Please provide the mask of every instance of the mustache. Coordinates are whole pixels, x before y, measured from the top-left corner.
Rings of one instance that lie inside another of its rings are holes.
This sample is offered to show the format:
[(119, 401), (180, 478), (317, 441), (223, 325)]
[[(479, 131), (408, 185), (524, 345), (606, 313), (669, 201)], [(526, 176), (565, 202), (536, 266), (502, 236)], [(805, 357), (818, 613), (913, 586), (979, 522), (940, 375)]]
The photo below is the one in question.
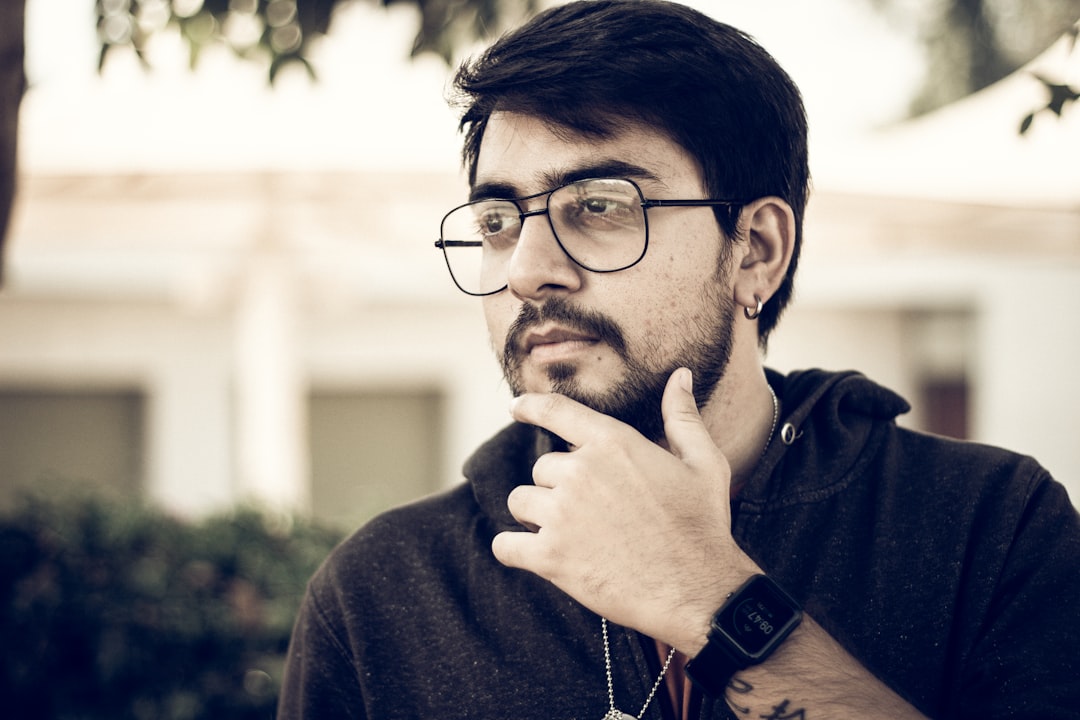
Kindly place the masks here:
[(619, 326), (615, 321), (600, 313), (576, 308), (563, 298), (552, 298), (539, 305), (524, 303), (510, 327), (504, 347), (503, 357), (504, 367), (512, 367), (514, 360), (521, 352), (524, 337), (529, 330), (546, 322), (554, 322), (596, 338), (609, 346), (620, 357), (626, 359), (626, 342), (624, 334)]

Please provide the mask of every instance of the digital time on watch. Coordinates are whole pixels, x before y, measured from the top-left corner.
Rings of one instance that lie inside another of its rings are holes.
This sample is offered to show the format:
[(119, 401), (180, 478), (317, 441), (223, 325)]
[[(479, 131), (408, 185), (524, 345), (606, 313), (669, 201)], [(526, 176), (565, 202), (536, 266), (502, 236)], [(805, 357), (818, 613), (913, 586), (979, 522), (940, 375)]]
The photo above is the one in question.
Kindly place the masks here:
[(801, 622), (802, 612), (798, 604), (772, 580), (763, 574), (753, 576), (731, 595), (713, 617), (706, 645), (686, 666), (685, 671), (688, 677), (709, 696), (721, 697), (732, 677), (739, 671), (763, 662)]

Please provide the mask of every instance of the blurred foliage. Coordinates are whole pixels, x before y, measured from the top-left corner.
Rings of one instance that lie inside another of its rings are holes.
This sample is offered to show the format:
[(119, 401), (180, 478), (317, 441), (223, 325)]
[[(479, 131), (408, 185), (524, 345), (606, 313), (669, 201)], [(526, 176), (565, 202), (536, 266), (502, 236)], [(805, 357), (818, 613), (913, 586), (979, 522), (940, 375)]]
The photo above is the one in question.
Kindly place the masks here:
[[(268, 77), (272, 84), (286, 64), (300, 64), (313, 80), (317, 73), (309, 57), (313, 41), (328, 32), (335, 8), (355, 1), (382, 5), (413, 5), (418, 12), (418, 27), (410, 55), (434, 53), (450, 65), (456, 50), (476, 40), (486, 39), (537, 11), (541, 0), (96, 0), (100, 46), (99, 69), (110, 54), (120, 48), (131, 49), (147, 65), (147, 46), (158, 33), (177, 29), (188, 47), (191, 67), (196, 67), (200, 53), (210, 45), (225, 44), (241, 57), (268, 61)], [(1012, 73), (1072, 28), (1074, 40), (1080, 11), (1080, 0), (868, 0), (873, 7), (915, 34), (924, 47), (928, 71), (922, 88), (910, 102), (911, 115), (917, 116), (969, 95)], [(1028, 114), (1021, 123), (1021, 135), (1028, 130), (1038, 112), (1045, 110), (1057, 116), (1080, 92), (1066, 83), (1040, 76), (1036, 77), (1050, 92), (1047, 105)]]
[[(268, 58), (269, 78), (272, 83), (282, 68), (291, 63), (302, 65), (313, 79), (316, 74), (309, 57), (312, 41), (328, 32), (335, 7), (359, 0), (96, 0), (100, 46), (99, 68), (103, 66), (108, 55), (118, 48), (132, 48), (145, 65), (148, 42), (157, 34), (171, 28), (177, 28), (189, 48), (191, 66), (195, 68), (201, 51), (210, 45), (222, 43), (244, 58)], [(393, 5), (414, 5), (419, 13), (419, 26), (411, 51), (413, 57), (431, 51), (450, 64), (455, 49), (475, 40), (487, 38), (508, 24), (535, 12), (538, 0), (365, 0), (386, 7)]]
[(189, 524), (144, 506), (77, 494), (61, 498), (25, 497), (0, 518), (0, 690), (6, 716), (30, 720), (188, 720), (197, 718), (262, 719), (273, 717), (290, 631), (308, 578), (341, 536), (335, 531), (246, 509)]
[[(1022, 119), (1019, 130), (1021, 135), (1025, 134), (1031, 127), (1036, 116), (1041, 113), (1046, 112), (1060, 118), (1066, 106), (1080, 99), (1080, 90), (1064, 83), (1054, 81), (1041, 74), (1032, 74), (1036, 80), (1043, 84), (1047, 91), (1048, 101), (1045, 105), (1030, 112)], [(1069, 33), (1069, 55), (1075, 59), (1078, 55), (1077, 50), (1078, 37), (1080, 37), (1080, 20), (1071, 29)]]
[[(1080, 10), (1080, 0), (868, 0), (896, 26), (915, 36), (923, 47), (926, 69), (921, 89), (910, 102), (910, 114), (917, 117), (978, 91), (1011, 74), (1040, 54), (1064, 34), (1075, 36)], [(1039, 78), (1053, 93), (1054, 80)], [(1062, 88), (1077, 92), (1058, 80)]]

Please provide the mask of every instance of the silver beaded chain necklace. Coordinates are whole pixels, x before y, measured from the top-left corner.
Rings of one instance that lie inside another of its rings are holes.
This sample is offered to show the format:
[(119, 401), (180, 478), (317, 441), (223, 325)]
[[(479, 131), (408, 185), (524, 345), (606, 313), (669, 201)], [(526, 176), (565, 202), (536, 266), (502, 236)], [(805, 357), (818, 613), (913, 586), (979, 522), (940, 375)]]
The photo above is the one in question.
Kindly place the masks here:
[[(602, 631), (605, 659), (605, 668), (609, 705), (609, 710), (601, 720), (642, 720), (647, 709), (651, 703), (664, 679), (675, 654), (675, 647), (671, 648), (661, 670), (652, 687), (639, 713), (635, 716), (617, 709), (614, 700), (613, 678), (611, 668), (611, 659), (607, 619), (602, 617)], [(762, 452), (764, 456), (775, 433), (779, 418), (779, 401), (771, 385), (767, 385), (772, 400), (773, 414), (770, 431)]]
[(616, 709), (614, 701), (614, 695), (607, 621), (606, 618), (602, 618), (602, 631), (604, 646), (606, 675), (609, 704), (609, 710), (601, 720), (636, 720), (642, 720), (646, 710), (655, 696), (658, 689), (663, 680), (675, 654), (675, 649), (671, 647), (666, 660), (641, 709), (638, 714), (634, 716)]
[(780, 404), (777, 395), (770, 385), (766, 383), (771, 397), (773, 409), (773, 416), (770, 431), (762, 451), (762, 457), (766, 453), (776, 431), (778, 424), (780, 408)]

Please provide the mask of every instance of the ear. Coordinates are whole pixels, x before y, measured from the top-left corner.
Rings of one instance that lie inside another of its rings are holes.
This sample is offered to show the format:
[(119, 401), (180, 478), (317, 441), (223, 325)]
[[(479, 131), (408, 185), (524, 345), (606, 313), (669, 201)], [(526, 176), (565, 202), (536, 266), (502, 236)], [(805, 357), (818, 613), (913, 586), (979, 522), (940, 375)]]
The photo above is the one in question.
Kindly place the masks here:
[(734, 282), (735, 300), (741, 306), (754, 308), (759, 298), (766, 303), (783, 281), (792, 257), (795, 240), (795, 223), (793, 211), (786, 201), (771, 196), (758, 199), (746, 205), (740, 214), (739, 223), (740, 233), (746, 241), (738, 266), (734, 268), (735, 275)]

